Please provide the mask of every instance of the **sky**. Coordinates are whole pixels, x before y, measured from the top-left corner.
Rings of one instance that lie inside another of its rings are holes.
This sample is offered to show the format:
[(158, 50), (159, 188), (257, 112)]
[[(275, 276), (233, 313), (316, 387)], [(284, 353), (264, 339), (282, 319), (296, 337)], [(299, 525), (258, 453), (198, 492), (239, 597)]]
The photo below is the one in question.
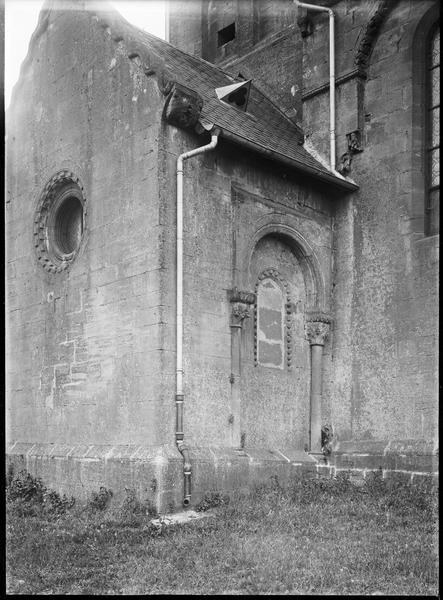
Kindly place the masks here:
[[(9, 107), (12, 89), (18, 78), (20, 70), (20, 66), (27, 54), (30, 39), (37, 25), (39, 12), (45, 0), (5, 0), (5, 108)], [(111, 4), (115, 7), (126, 20), (140, 28), (165, 39), (165, 11), (164, 2), (160, 0), (111, 0)]]

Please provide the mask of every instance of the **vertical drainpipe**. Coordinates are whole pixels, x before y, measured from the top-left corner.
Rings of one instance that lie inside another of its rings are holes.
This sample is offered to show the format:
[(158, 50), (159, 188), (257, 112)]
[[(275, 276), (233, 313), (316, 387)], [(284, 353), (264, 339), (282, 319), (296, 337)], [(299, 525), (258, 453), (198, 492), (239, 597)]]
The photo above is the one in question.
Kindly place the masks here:
[(336, 167), (335, 132), (335, 43), (334, 20), (334, 14), (332, 9), (326, 7), (314, 5), (294, 0), (297, 7), (305, 8), (308, 10), (328, 12), (329, 16), (329, 91), (330, 125), (330, 166), (333, 171)]
[(169, 42), (170, 34), (170, 15), (171, 9), (170, 2), (166, 2), (165, 4), (164, 2), (165, 12), (165, 22), (164, 20), (165, 26), (164, 32), (165, 36), (165, 41)]
[(209, 151), (215, 148), (218, 142), (219, 131), (211, 133), (211, 142), (206, 145), (181, 154), (177, 160), (177, 213), (176, 236), (177, 243), (176, 298), (176, 392), (175, 400), (176, 406), (176, 430), (175, 435), (177, 448), (183, 457), (184, 489), (183, 506), (189, 506), (191, 497), (191, 466), (188, 447), (184, 444), (183, 421), (183, 405), (184, 401), (183, 382), (183, 165), (184, 161), (192, 157)]

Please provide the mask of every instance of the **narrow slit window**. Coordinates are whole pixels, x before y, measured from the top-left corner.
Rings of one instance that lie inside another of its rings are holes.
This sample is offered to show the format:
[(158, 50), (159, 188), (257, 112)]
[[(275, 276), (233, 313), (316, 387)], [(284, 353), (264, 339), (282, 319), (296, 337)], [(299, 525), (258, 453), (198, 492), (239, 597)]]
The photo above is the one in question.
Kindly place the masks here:
[(235, 22), (218, 31), (218, 47), (220, 47), (231, 41), (235, 38), (236, 34), (235, 27)]

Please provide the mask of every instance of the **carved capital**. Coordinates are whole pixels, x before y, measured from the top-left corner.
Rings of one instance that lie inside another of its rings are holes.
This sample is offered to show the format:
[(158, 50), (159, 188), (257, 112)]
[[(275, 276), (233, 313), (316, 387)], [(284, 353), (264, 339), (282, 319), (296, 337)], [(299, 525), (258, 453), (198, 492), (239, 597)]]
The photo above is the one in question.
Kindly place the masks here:
[(329, 332), (330, 324), (329, 322), (317, 321), (308, 321), (305, 325), (305, 335), (307, 340), (309, 341), (310, 345), (324, 345)]
[(244, 319), (251, 317), (250, 305), (242, 302), (235, 302), (232, 304), (231, 321), (231, 326), (237, 327), (241, 327)]

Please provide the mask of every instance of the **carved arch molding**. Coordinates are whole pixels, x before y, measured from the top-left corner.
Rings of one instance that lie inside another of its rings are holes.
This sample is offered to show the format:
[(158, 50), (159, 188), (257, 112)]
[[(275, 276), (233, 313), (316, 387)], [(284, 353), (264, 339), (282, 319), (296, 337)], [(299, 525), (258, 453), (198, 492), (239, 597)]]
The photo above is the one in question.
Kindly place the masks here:
[(373, 14), (369, 20), (365, 28), (356, 52), (355, 63), (359, 71), (360, 76), (366, 79), (371, 55), (381, 28), (389, 13), (396, 5), (398, 0), (380, 0)]
[[(327, 308), (325, 305), (326, 301), (325, 282), (320, 264), (315, 254), (305, 238), (296, 230), (291, 226), (286, 223), (276, 223), (271, 221), (260, 226), (260, 227), (250, 239), (242, 258), (243, 265), (249, 265), (251, 260), (252, 255), (256, 246), (261, 239), (268, 236), (273, 236), (277, 237), (286, 243), (291, 249), (299, 262), (303, 275), (306, 288), (306, 298), (308, 310), (313, 311), (323, 311)], [(246, 286), (251, 282), (244, 280), (243, 284)]]

